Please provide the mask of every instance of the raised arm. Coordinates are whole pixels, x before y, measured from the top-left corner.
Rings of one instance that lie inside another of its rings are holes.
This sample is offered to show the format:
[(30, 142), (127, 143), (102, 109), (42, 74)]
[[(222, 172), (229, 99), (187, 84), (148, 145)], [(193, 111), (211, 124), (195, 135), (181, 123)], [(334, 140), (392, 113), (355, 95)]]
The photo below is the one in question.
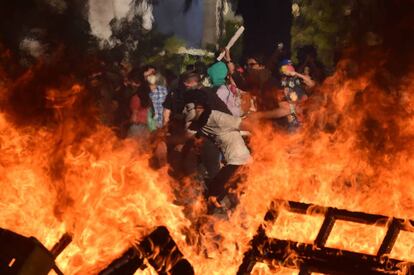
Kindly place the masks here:
[(302, 79), (304, 84), (310, 88), (312, 88), (316, 85), (315, 81), (310, 78), (312, 77), (295, 72), (295, 76), (296, 76)]

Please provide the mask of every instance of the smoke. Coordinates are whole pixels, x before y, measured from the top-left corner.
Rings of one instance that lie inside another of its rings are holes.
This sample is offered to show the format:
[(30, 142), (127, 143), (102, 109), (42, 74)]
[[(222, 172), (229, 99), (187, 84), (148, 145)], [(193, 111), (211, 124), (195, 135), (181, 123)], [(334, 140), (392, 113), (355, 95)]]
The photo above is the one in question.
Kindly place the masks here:
[(148, 2), (148, 0), (144, 0), (138, 5), (136, 9), (136, 13), (137, 15), (142, 17), (142, 27), (146, 30), (151, 30), (153, 26), (154, 19), (153, 12), (153, 5)]
[(43, 45), (40, 41), (33, 38), (31, 38), (27, 37), (22, 40), (20, 44), (20, 50), (37, 59), (44, 55), (46, 51), (45, 45)]
[(89, 0), (89, 20), (93, 34), (101, 39), (105, 40), (109, 39), (111, 35), (111, 31), (109, 23), (114, 18), (118, 18), (125, 17), (129, 11), (130, 5), (131, 0), (122, 0), (118, 1), (110, 0)]
[(103, 40), (108, 40), (112, 35), (110, 23), (114, 18), (119, 19), (127, 17), (130, 21), (134, 15), (142, 16), (142, 27), (147, 30), (151, 30), (154, 21), (153, 14), (153, 6), (146, 0), (141, 1), (121, 0), (117, 1), (113, 0), (89, 0), (89, 20), (93, 34)]

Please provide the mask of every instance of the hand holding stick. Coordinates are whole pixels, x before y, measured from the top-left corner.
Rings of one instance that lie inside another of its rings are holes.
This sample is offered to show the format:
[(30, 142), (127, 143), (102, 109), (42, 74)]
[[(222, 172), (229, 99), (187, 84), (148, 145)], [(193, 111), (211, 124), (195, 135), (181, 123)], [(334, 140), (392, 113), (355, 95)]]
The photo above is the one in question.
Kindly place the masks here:
[[(245, 29), (244, 26), (241, 26), (236, 32), (230, 40), (225, 48), (225, 49), (230, 50), (234, 45), (243, 33)], [(220, 61), (225, 57), (226, 53), (224, 50), (219, 56), (217, 59), (217, 61)]]

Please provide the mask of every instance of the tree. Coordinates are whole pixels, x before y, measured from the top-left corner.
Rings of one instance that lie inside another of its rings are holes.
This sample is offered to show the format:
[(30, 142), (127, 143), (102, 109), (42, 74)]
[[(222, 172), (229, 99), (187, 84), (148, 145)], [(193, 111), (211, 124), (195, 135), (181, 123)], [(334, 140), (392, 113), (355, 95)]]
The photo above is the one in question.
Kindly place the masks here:
[(285, 48), (289, 53), (291, 41), (292, 11), (291, 13), (292, 4), (292, 0), (263, 0), (259, 1), (243, 0), (238, 0), (238, 13), (243, 16), (244, 24), (246, 29), (244, 37), (244, 55), (248, 55), (256, 53), (261, 53), (267, 56), (271, 55), (275, 49), (277, 44), (281, 42), (285, 45)]
[(218, 36), (218, 28), (217, 24), (220, 17), (220, 16), (217, 12), (217, 5), (223, 1), (221, 0), (204, 0), (203, 3), (203, 9), (204, 13), (203, 20), (204, 29), (203, 33), (202, 44), (203, 47), (208, 47), (211, 45), (215, 46), (217, 42)]
[[(50, 118), (51, 110), (47, 105), (45, 92), (49, 89), (67, 89), (75, 83), (82, 83), (96, 68), (98, 43), (92, 35), (87, 18), (87, 6), (83, 0), (65, 1), (25, 0), (17, 0), (13, 1), (0, 1), (0, 17), (4, 19), (0, 23), (0, 44), (9, 52), (11, 57), (9, 61), (13, 66), (1, 64), (6, 72), (8, 78), (15, 80), (15, 85), (8, 90), (10, 97), (8, 101), (8, 107), (15, 118), (23, 123), (39, 123)], [(24, 75), (24, 81), (17, 81)]]
[[(61, 55), (66, 57), (71, 63), (81, 63), (82, 57), (90, 56), (90, 49), (95, 47), (98, 44), (92, 35), (87, 18), (87, 6), (84, 1), (79, 0), (69, 1), (24, 0), (17, 0), (15, 1), (1, 1), (0, 6), (0, 15), (3, 19), (0, 24), (0, 42), (5, 47), (11, 51), (21, 65), (25, 67), (34, 63), (42, 55), (50, 57), (56, 55), (57, 49), (64, 52)], [(73, 64), (68, 64), (68, 62), (64, 62), (55, 69), (74, 68)], [(33, 45), (38, 45), (38, 52), (33, 52)]]
[[(261, 53), (268, 56), (272, 54), (277, 44), (281, 42), (284, 43), (286, 49), (289, 51), (291, 38), (290, 31), (292, 24), (292, 15), (291, 10), (292, 4), (292, 0), (262, 0), (258, 1), (246, 0), (230, 0), (229, 3), (237, 9), (237, 14), (240, 14), (243, 18), (246, 29), (244, 37), (243, 47), (245, 56), (250, 54)], [(206, 9), (205, 16), (211, 15), (210, 20), (216, 20), (216, 22), (223, 22), (222, 15), (219, 8), (223, 6), (223, 0), (206, 0), (205, 5)], [(209, 34), (214, 27), (213, 23), (209, 21)], [(192, 0), (185, 0), (187, 9), (191, 4)], [(225, 26), (223, 23), (221, 29)]]
[(337, 48), (343, 47), (348, 38), (347, 26), (349, 26), (349, 20), (351, 13), (351, 1), (317, 0), (294, 0), (295, 14), (292, 32), (292, 47), (294, 50), (310, 44), (316, 48), (323, 63), (329, 67), (332, 67), (334, 63), (334, 55)]
[(402, 14), (406, 6), (409, 11), (409, 1), (399, 1), (396, 3), (385, 0), (346, 0), (342, 1), (328, 0), (294, 0), (294, 21), (292, 31), (292, 48), (296, 50), (306, 45), (313, 45), (317, 50), (320, 58), (323, 63), (329, 67), (333, 68), (338, 54), (344, 49), (351, 47), (355, 49), (361, 49), (367, 46), (374, 46), (383, 43), (390, 34), (396, 33), (396, 30), (390, 30), (390, 26), (394, 26), (396, 21), (399, 21), (399, 15), (395, 15), (394, 13)]

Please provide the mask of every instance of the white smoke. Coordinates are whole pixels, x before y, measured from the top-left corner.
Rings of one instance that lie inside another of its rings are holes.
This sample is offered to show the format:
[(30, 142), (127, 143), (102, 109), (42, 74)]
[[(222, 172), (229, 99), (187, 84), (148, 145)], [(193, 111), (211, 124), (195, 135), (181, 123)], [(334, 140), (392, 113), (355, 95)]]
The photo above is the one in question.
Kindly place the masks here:
[(142, 27), (148, 30), (152, 29), (153, 19), (154, 21), (152, 11), (153, 13), (152, 5), (147, 2), (147, 0), (143, 0), (142, 3), (135, 8), (132, 9), (131, 0), (89, 0), (89, 20), (93, 34), (99, 38), (103, 40), (107, 40), (111, 37), (110, 21), (115, 18), (125, 18), (123, 17), (132, 18), (136, 14), (142, 17), (143, 21)]
[(39, 58), (45, 54), (46, 50), (44, 45), (38, 40), (34, 38), (30, 37), (25, 37), (21, 42), (19, 46), (20, 50), (31, 56), (35, 58)]
[(147, 30), (151, 30), (153, 25), (154, 20), (153, 11), (153, 7), (147, 0), (143, 0), (134, 11), (133, 9), (131, 14), (130, 12), (130, 16), (132, 16), (135, 14), (142, 17), (142, 27)]

